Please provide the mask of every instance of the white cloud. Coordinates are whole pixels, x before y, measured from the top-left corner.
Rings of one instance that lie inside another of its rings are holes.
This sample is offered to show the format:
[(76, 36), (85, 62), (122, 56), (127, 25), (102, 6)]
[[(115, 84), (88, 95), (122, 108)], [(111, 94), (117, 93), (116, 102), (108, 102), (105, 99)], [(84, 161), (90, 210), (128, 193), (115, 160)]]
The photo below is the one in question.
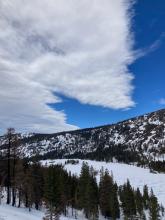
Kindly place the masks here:
[(57, 92), (76, 99), (83, 103), (108, 107), (115, 109), (125, 109), (134, 106), (132, 95), (133, 88), (132, 83), (133, 75), (129, 72), (128, 67), (134, 60), (133, 41), (133, 37), (130, 29), (132, 16), (131, 8), (133, 3), (133, 0), (78, 0), (41, 0), (2, 0), (0, 8), (0, 101), (1, 105), (0, 110), (0, 119), (2, 132), (7, 126), (12, 126), (20, 130), (50, 132), (77, 128), (66, 123), (67, 119), (65, 113), (50, 109), (46, 103), (55, 103), (61, 101), (57, 96), (52, 95), (52, 92)]

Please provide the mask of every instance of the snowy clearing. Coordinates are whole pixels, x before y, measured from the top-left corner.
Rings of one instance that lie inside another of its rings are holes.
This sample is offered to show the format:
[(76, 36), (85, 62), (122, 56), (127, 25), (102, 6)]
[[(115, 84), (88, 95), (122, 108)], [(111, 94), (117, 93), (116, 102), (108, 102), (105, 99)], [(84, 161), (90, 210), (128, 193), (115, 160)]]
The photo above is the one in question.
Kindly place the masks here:
[[(145, 184), (147, 184), (150, 190), (152, 188), (155, 194), (158, 198), (159, 199), (159, 203), (162, 203), (164, 207), (165, 205), (165, 174), (158, 174), (150, 173), (149, 169), (147, 169), (130, 165), (118, 163), (109, 163), (96, 161), (86, 160), (79, 160), (79, 163), (75, 165), (69, 164), (65, 164), (66, 159), (59, 159), (55, 160), (42, 160), (41, 163), (42, 165), (61, 164), (65, 165), (66, 170), (71, 172), (73, 174), (79, 175), (80, 173), (83, 161), (87, 162), (89, 166), (93, 166), (95, 170), (100, 171), (101, 168), (104, 167), (104, 169), (108, 169), (111, 174), (112, 171), (114, 178), (118, 185), (122, 185), (124, 183), (129, 179), (133, 187), (142, 189)], [(97, 178), (99, 182), (99, 175), (97, 175)]]
[[(32, 211), (30, 212), (25, 208), (18, 208), (2, 204), (4, 205), (0, 205), (0, 220), (42, 220), (44, 213), (41, 211), (37, 211), (32, 209)], [(76, 220), (73, 218), (60, 216), (60, 220)]]

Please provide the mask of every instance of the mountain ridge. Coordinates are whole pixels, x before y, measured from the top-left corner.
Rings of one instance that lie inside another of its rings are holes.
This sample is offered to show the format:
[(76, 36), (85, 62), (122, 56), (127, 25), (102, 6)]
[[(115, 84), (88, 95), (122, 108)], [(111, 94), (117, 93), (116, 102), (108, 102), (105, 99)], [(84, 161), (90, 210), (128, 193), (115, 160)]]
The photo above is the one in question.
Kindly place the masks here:
[(81, 128), (74, 130), (67, 130), (59, 132), (51, 133), (40, 133), (32, 132), (32, 134), (36, 134), (51, 135), (55, 135), (59, 134), (68, 133), (76, 132), (81, 130), (81, 131), (89, 129), (87, 130), (100, 128), (104, 127), (111, 126), (125, 122), (129, 120), (134, 120), (134, 119), (142, 117), (146, 115), (152, 114), (156, 112), (160, 112), (165, 111), (165, 108), (163, 108), (161, 109), (147, 113), (142, 114), (129, 118), (122, 120), (120, 120), (114, 123), (110, 123), (96, 126), (93, 127)]
[[(131, 162), (144, 164), (156, 161), (164, 161), (165, 155), (165, 109), (160, 109), (160, 110), (125, 120), (117, 123), (90, 128), (79, 129), (72, 131), (67, 131), (49, 134), (30, 133), (26, 135), (22, 135), (21, 139), (20, 152), (23, 157), (36, 157), (42, 159), (71, 158), (80, 158), (113, 161), (125, 162), (127, 163)], [(1, 148), (4, 148), (5, 142), (4, 136), (0, 136), (0, 144)]]

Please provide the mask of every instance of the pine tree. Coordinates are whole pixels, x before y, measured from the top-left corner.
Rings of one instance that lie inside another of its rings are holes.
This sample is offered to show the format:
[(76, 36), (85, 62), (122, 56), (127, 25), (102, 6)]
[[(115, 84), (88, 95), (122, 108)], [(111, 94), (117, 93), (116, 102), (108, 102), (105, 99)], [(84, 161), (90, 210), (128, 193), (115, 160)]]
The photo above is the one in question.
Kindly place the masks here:
[(18, 153), (19, 139), (18, 134), (14, 134), (13, 141), (11, 149), (11, 157), (13, 162), (12, 167), (12, 206), (15, 206), (16, 202), (16, 165), (18, 157)]
[(11, 150), (13, 138), (13, 136), (15, 132), (14, 128), (8, 128), (7, 133), (6, 135), (8, 144), (7, 145), (7, 202), (5, 203), (10, 204), (11, 200)]
[(122, 207), (125, 217), (131, 218), (131, 219), (135, 217), (136, 215), (136, 209), (135, 198), (134, 191), (131, 186), (129, 180), (127, 180), (127, 183), (122, 186), (124, 187), (120, 188), (120, 199), (122, 203)]
[(17, 175), (16, 174), (15, 180), (15, 184), (16, 190), (18, 193), (18, 207), (22, 206), (21, 205), (21, 202), (23, 198), (23, 195), (25, 183), (26, 179), (25, 181), (25, 176), (24, 169), (23, 160), (18, 160), (16, 164), (15, 171)]
[(160, 218), (160, 209), (157, 199), (154, 194), (152, 190), (151, 191), (149, 201), (149, 219), (152, 220), (159, 220)]
[(34, 162), (32, 166), (31, 173), (32, 171), (32, 184), (33, 188), (32, 188), (34, 196), (34, 199), (35, 207), (38, 211), (40, 204), (41, 206), (42, 201), (41, 201), (43, 197), (43, 186), (44, 184), (43, 175), (42, 173), (40, 164), (36, 162)]
[(143, 215), (144, 217), (143, 206), (143, 197), (139, 189), (138, 187), (135, 193), (135, 197), (136, 203), (137, 211), (139, 215), (139, 219), (142, 219), (142, 216), (144, 219)]
[(54, 175), (53, 168), (52, 166), (47, 169), (49, 170), (46, 170), (44, 181), (45, 185), (44, 183), (44, 198), (46, 202), (52, 204), (53, 206), (55, 202), (54, 201), (54, 184), (55, 180)]
[(95, 220), (98, 219), (98, 188), (95, 176), (94, 177), (94, 173), (91, 173), (90, 176), (89, 184), (88, 188), (88, 192), (89, 206), (89, 219)]
[(55, 217), (55, 215), (57, 219), (60, 214), (64, 209), (64, 203), (62, 194), (63, 195), (64, 195), (62, 192), (64, 188), (63, 187), (63, 179), (61, 179), (61, 176), (60, 176), (63, 171), (62, 168), (61, 168), (57, 166), (52, 166), (50, 167), (49, 167), (47, 172), (46, 173), (45, 178), (44, 195), (45, 201), (47, 205), (47, 210), (49, 213), (50, 219)]
[(77, 195), (78, 199), (78, 207), (83, 210), (86, 218), (91, 219), (97, 219), (98, 215), (98, 188), (95, 177), (93, 168), (90, 168), (89, 170), (89, 166), (85, 163), (83, 163), (83, 164), (79, 181), (78, 187), (78, 191)]
[(116, 218), (120, 218), (120, 211), (118, 197), (118, 193), (117, 195), (118, 191), (118, 187), (116, 183), (115, 183), (113, 188), (112, 199), (112, 219), (115, 220)]
[(32, 172), (32, 168), (28, 162), (25, 162), (24, 166), (25, 174), (23, 189), (24, 194), (25, 206), (25, 207), (29, 208), (29, 211), (31, 211), (32, 204), (34, 203), (34, 197), (33, 182)]
[(119, 204), (117, 194), (117, 186), (118, 185), (114, 184), (113, 179), (106, 170), (104, 175), (102, 174), (101, 176), (99, 190), (99, 199), (100, 209), (102, 214), (105, 218), (108, 217), (108, 218), (110, 217), (113, 219), (119, 218), (120, 216)]
[(85, 163), (83, 163), (80, 176), (79, 180), (78, 189), (78, 206), (80, 209), (84, 209), (85, 214), (86, 212), (86, 217), (88, 217), (88, 194), (89, 178), (89, 166)]
[(67, 192), (68, 190), (68, 198), (67, 196), (68, 201), (68, 205), (71, 207), (72, 211), (72, 216), (74, 216), (74, 209), (77, 209), (77, 194), (78, 182), (78, 178), (75, 176), (73, 175), (72, 177), (71, 173), (69, 173), (67, 185), (68, 189)]
[(148, 209), (149, 201), (149, 197), (148, 186), (146, 185), (144, 185), (143, 190), (143, 201), (145, 209)]

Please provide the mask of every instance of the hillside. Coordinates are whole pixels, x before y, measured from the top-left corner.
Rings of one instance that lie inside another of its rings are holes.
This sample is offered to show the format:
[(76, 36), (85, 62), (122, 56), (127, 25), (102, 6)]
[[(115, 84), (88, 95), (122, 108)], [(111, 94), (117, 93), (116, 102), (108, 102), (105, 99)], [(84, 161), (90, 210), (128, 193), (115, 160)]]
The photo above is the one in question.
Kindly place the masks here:
[[(97, 182), (99, 183), (100, 177), (100, 171), (102, 168), (109, 171), (109, 173), (113, 174), (114, 181), (120, 186), (123, 185), (129, 178), (131, 185), (135, 188), (139, 188), (142, 193), (144, 185), (147, 185), (149, 190), (153, 189), (154, 193), (158, 199), (158, 202), (164, 206), (165, 204), (165, 183), (164, 185), (165, 178), (165, 174), (154, 174), (149, 172), (149, 170), (131, 165), (116, 163), (108, 163), (95, 161), (85, 160), (76, 160), (79, 162), (75, 164), (69, 162), (65, 159), (58, 159), (56, 160), (45, 160), (41, 161), (42, 166), (47, 166), (48, 167), (51, 165), (58, 165), (62, 164), (67, 171), (73, 175), (80, 176), (82, 166), (84, 162), (93, 167), (95, 171), (96, 175)], [(43, 207), (40, 211), (33, 209), (29, 212), (28, 208), (20, 207), (21, 208), (14, 207), (5, 204), (5, 198), (1, 201), (0, 210), (0, 220), (41, 220), (44, 215), (45, 211)], [(70, 208), (65, 218), (63, 215), (60, 216), (60, 220), (71, 220), (76, 219), (72, 215), (71, 209)], [(86, 219), (80, 209), (77, 213), (77, 219)], [(100, 214), (99, 220), (106, 220)], [(162, 216), (161, 219), (164, 220), (165, 216)], [(121, 220), (125, 219), (121, 215)], [(149, 219), (148, 214), (146, 210), (146, 214)], [(5, 194), (5, 192), (2, 193)]]
[[(71, 158), (84, 158), (100, 160), (125, 162), (127, 163), (134, 162), (138, 162), (142, 164), (147, 164), (153, 161), (164, 161), (165, 155), (165, 109), (163, 109), (158, 111), (117, 123), (118, 124), (109, 125), (93, 128), (65, 132), (53, 134), (30, 134), (22, 135), (20, 149), (21, 155), (25, 157), (37, 157), (40, 159)], [(1, 149), (5, 149), (5, 145), (6, 141), (3, 135), (0, 140)], [(1, 151), (3, 155), (3, 150), (1, 150)]]

